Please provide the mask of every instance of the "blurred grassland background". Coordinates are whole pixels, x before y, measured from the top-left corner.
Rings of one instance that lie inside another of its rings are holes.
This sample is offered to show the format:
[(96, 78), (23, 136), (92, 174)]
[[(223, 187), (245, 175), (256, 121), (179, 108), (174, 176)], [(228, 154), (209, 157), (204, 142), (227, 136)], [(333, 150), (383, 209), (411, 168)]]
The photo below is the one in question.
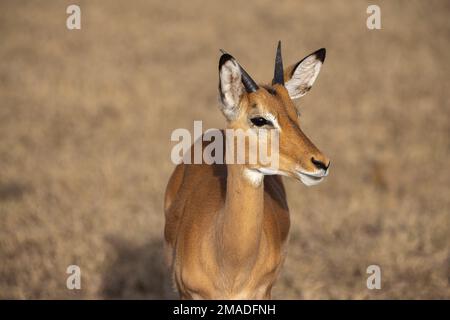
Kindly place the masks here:
[[(224, 127), (225, 121), (217, 107), (217, 95), (219, 47), (234, 54), (256, 80), (263, 82), (271, 79), (276, 41), (282, 39), (285, 64), (292, 64), (320, 47), (327, 47), (327, 58), (313, 89), (299, 103), (303, 130), (333, 162), (329, 177), (321, 185), (310, 188), (285, 178), (292, 218), (291, 238), (286, 262), (274, 291), (274, 299), (351, 299), (450, 298), (449, 280), (450, 248), (449, 92), (450, 4), (444, 1), (226, 1), (0, 1), (0, 298), (174, 298), (162, 260), (163, 193), (172, 168), (170, 133), (177, 128), (192, 128), (194, 120), (204, 120), (203, 129)], [(82, 30), (66, 30), (66, 6), (75, 3), (81, 6)], [(82, 290), (66, 290), (66, 268), (75, 263), (82, 269)], [(382, 268), (382, 290), (366, 289), (366, 267), (374, 263)], [(376, 3), (381, 7), (382, 31), (366, 29), (367, 5)]]

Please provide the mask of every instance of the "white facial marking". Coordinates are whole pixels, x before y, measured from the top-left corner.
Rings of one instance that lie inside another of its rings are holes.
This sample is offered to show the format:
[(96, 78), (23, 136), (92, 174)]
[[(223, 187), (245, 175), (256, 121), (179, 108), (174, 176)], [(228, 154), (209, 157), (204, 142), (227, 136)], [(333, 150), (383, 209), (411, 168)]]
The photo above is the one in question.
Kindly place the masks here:
[(258, 171), (263, 174), (266, 175), (285, 175), (285, 174), (277, 169), (271, 168), (259, 168)]
[(305, 175), (305, 174), (300, 173), (298, 174), (302, 183), (309, 187), (310, 186), (316, 185), (320, 183), (325, 178), (321, 177), (314, 177), (309, 175)]
[(276, 117), (272, 114), (270, 113), (266, 113), (262, 115), (264, 116), (263, 117), (268, 120), (271, 121), (275, 128), (279, 129), (281, 132), (281, 129), (278, 122)]
[(243, 173), (244, 175), (244, 176), (251, 185), (256, 187), (260, 186), (263, 181), (264, 175), (260, 172), (256, 170), (252, 169), (244, 169)]
[(316, 185), (323, 181), (323, 180), (328, 174), (329, 170), (321, 170), (313, 172), (308, 172), (301, 170), (297, 170), (297, 174), (301, 181), (303, 183), (307, 186), (311, 186)]

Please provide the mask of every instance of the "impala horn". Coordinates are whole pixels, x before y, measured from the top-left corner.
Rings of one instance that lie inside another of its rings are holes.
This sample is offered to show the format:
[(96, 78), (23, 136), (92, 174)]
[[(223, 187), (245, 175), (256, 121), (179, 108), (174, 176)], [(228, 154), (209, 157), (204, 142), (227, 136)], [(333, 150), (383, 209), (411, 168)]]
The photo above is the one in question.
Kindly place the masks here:
[[(259, 88), (257, 84), (255, 82), (243, 68), (238, 62), (241, 72), (241, 80), (245, 88), (247, 93), (251, 93), (257, 91)], [(223, 53), (221, 54), (229, 54), (226, 52), (222, 49), (219, 50)], [(231, 57), (236, 61), (231, 55), (229, 56)]]
[(282, 58), (281, 51), (281, 41), (278, 42), (278, 43), (275, 60), (274, 77), (272, 83), (273, 84), (279, 84), (284, 85), (284, 75)]

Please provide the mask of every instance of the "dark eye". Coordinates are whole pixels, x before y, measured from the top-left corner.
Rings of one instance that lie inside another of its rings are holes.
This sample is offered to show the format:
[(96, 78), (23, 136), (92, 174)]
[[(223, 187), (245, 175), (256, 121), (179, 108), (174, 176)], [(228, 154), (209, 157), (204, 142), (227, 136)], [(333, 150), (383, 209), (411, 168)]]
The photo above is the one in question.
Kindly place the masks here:
[(272, 126), (273, 125), (272, 122), (262, 117), (253, 117), (255, 118), (251, 118), (250, 120), (255, 126), (260, 127), (265, 126), (263, 125), (268, 125)]

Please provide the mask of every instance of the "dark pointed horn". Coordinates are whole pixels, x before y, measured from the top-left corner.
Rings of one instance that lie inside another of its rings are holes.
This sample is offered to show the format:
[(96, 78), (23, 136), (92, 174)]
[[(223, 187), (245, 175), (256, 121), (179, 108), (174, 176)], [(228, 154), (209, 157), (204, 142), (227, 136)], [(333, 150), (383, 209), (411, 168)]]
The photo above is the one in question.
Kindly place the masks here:
[[(245, 88), (247, 93), (255, 92), (255, 91), (259, 89), (258, 85), (255, 82), (249, 75), (238, 62), (241, 72), (241, 79), (243, 84)], [(225, 50), (221, 49), (220, 50), (222, 54), (228, 54)], [(237, 62), (234, 58), (233, 59)]]
[(273, 84), (279, 84), (284, 85), (284, 74), (282, 58), (281, 51), (281, 41), (278, 42), (278, 43), (275, 61), (274, 76), (272, 83)]
[(248, 94), (249, 93), (254, 92), (258, 90), (259, 88), (257, 84), (254, 81), (242, 67), (242, 66), (239, 65), (241, 70), (242, 76), (242, 82)]

